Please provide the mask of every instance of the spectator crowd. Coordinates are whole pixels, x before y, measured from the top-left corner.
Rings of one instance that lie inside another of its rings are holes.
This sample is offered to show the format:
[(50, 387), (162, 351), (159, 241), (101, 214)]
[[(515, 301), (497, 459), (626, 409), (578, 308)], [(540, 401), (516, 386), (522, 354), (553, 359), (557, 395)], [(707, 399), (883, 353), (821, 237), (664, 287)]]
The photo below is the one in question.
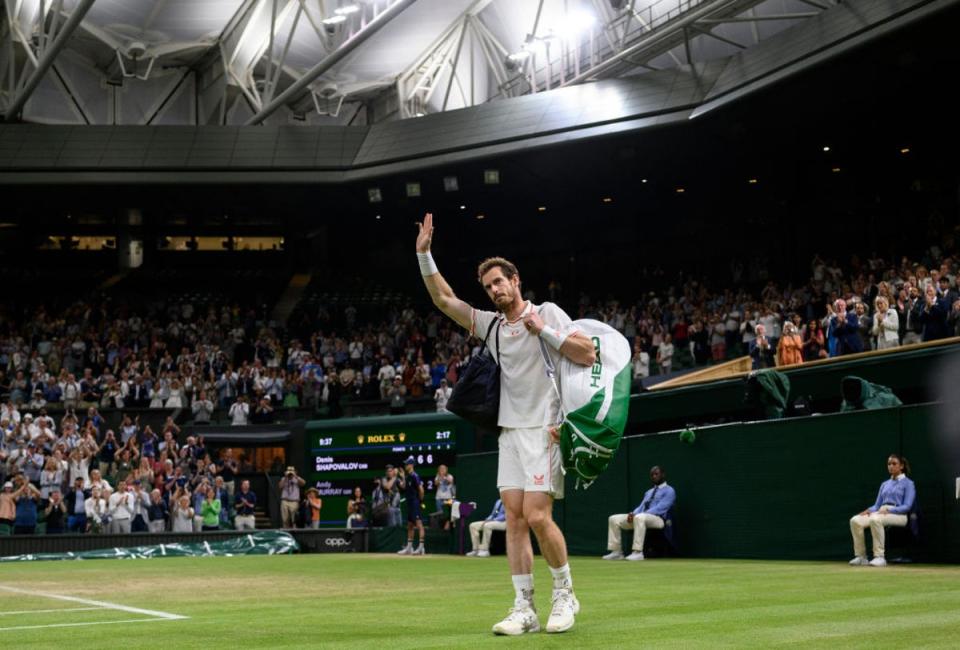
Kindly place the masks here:
[[(239, 461), (229, 456), (212, 458), (200, 437), (183, 437), (176, 422), (209, 423), (216, 413), (225, 414), (233, 425), (272, 422), (281, 409), (324, 409), (337, 418), (344, 400), (382, 401), (394, 413), (404, 413), (409, 400), (433, 400), (442, 411), (460, 374), (481, 344), (432, 309), (416, 310), (412, 304), (388, 306), (366, 323), (349, 303), (337, 315), (324, 305), (315, 314), (299, 313), (287, 329), (235, 304), (196, 304), (188, 298), (168, 300), (138, 310), (105, 298), (55, 307), (43, 303), (0, 312), (0, 473), (5, 487), (0, 494), (0, 523), (22, 532), (44, 519), (48, 530), (183, 530), (228, 526), (237, 514), (234, 479)], [(851, 257), (846, 264), (814, 255), (806, 282), (778, 284), (767, 269), (732, 264), (726, 287), (712, 287), (707, 280), (680, 275), (672, 282), (661, 272), (651, 273), (630, 300), (594, 299), (582, 293), (572, 311), (577, 317), (600, 319), (622, 332), (632, 344), (634, 379), (750, 354), (755, 368), (778, 366), (944, 338), (960, 334), (960, 297), (957, 286), (958, 260), (950, 246), (927, 249), (919, 260)], [(127, 416), (114, 432), (97, 409), (144, 411), (152, 408), (174, 410), (158, 431)], [(527, 298), (565, 302), (559, 283), (551, 282), (542, 297), (528, 291)]]

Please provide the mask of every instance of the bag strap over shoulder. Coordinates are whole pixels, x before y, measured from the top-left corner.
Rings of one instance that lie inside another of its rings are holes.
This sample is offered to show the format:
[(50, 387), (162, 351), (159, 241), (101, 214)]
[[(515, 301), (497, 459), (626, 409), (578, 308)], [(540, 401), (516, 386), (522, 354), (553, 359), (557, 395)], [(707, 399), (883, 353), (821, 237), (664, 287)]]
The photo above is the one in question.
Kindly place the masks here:
[(499, 367), (500, 363), (500, 355), (499, 338), (500, 320), (499, 316), (495, 316), (488, 327), (485, 337), (484, 337), (480, 354), (482, 354), (484, 349), (488, 346), (487, 342), (495, 324), (497, 328), (495, 341), (496, 353), (496, 362)]

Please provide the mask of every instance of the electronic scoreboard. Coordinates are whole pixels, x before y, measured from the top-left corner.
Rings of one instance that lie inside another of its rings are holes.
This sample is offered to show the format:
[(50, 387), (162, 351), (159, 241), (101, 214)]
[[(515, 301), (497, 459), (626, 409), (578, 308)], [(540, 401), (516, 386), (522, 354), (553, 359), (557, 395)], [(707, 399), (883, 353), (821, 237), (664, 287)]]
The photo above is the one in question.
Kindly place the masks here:
[(308, 430), (308, 466), (304, 477), (307, 481), (307, 487), (316, 487), (323, 502), (321, 513), (321, 523), (330, 526), (343, 526), (347, 516), (347, 502), (358, 485), (369, 504), (374, 486), (374, 479), (384, 477), (388, 463), (403, 470), (403, 461), (412, 454), (417, 460), (416, 471), (423, 481), (425, 493), (424, 499), (425, 513), (434, 511), (434, 479), (439, 465), (445, 464), (455, 476), (454, 465), (456, 458), (456, 429), (447, 418), (435, 423), (409, 422), (385, 423), (385, 418), (379, 418), (368, 427), (358, 427), (353, 423), (340, 429), (330, 427)]

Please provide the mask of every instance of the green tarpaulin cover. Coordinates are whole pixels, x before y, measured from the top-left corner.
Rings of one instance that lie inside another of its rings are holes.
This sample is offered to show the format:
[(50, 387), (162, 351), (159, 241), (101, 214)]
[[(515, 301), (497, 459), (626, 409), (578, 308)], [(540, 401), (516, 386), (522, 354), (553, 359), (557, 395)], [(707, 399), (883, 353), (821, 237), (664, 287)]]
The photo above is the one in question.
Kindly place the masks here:
[(123, 548), (109, 548), (75, 552), (26, 554), (14, 556), (0, 557), (0, 562), (43, 560), (127, 559), (144, 559), (162, 557), (191, 557), (214, 556), (226, 557), (244, 555), (270, 555), (291, 553), (299, 550), (299, 545), (290, 534), (280, 531), (265, 531), (234, 537), (220, 541), (183, 544), (179, 543)]

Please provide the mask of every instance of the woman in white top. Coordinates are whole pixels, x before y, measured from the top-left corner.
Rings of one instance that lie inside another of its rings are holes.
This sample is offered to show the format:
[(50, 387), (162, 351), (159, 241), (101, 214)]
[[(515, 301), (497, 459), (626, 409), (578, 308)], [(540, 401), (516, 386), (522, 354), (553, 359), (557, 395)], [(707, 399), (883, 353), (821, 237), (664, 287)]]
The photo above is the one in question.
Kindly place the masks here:
[[(89, 531), (93, 533), (99, 533), (104, 532), (104, 526), (109, 523), (108, 510), (108, 505), (106, 500), (101, 497), (101, 487), (93, 487), (91, 490), (91, 496), (84, 502), (87, 521)], [(104, 517), (107, 517), (107, 522), (104, 521)]]
[(895, 309), (890, 308), (888, 299), (883, 296), (878, 296), (875, 301), (876, 308), (871, 333), (876, 339), (876, 349), (880, 350), (899, 347), (899, 316)]
[(174, 499), (171, 513), (172, 527), (172, 532), (193, 532), (193, 524), (194, 510), (190, 505), (190, 499), (189, 495), (182, 492), (180, 497)]
[(169, 395), (165, 403), (165, 408), (183, 408), (183, 390), (178, 379), (173, 379), (170, 384)]
[(41, 494), (42, 499), (47, 500), (50, 498), (50, 493), (55, 490), (59, 491), (62, 490), (63, 474), (59, 467), (58, 461), (52, 457), (48, 457), (40, 478)]

